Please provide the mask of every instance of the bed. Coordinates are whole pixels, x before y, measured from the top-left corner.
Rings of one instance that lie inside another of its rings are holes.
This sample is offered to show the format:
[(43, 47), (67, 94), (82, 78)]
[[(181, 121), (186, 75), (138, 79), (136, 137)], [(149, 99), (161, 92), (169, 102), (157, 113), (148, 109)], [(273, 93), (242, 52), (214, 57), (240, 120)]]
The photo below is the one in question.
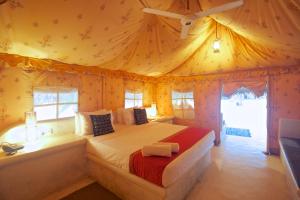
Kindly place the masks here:
[(102, 185), (116, 194), (123, 199), (141, 199), (145, 200), (149, 199), (183, 199), (197, 181), (198, 178), (210, 163), (210, 149), (212, 148), (215, 137), (214, 131), (210, 131), (207, 135), (170, 163), (165, 169), (162, 176), (162, 187), (156, 185), (130, 173), (129, 170), (129, 158), (132, 153), (140, 149), (145, 145), (154, 143), (172, 135), (186, 128), (186, 126), (175, 125), (164, 123), (151, 122), (143, 125), (114, 125), (115, 133), (96, 137), (91, 136), (87, 136), (87, 155), (89, 159), (88, 166), (91, 176), (97, 180)]

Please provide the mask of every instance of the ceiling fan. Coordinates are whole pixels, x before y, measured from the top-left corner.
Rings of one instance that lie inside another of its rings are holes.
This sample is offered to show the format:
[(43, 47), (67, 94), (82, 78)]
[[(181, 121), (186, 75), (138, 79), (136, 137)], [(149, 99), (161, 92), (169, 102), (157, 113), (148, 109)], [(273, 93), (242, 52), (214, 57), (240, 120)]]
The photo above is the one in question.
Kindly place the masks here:
[(239, 6), (243, 5), (243, 0), (240, 0), (236, 1), (224, 4), (223, 5), (208, 9), (204, 11), (197, 12), (192, 15), (184, 15), (167, 11), (149, 8), (145, 8), (142, 10), (146, 13), (163, 16), (166, 17), (180, 19), (181, 25), (182, 23), (181, 36), (180, 34), (181, 39), (185, 39), (187, 37), (189, 30), (193, 24), (194, 21), (203, 17), (222, 12), (235, 8), (239, 7)]

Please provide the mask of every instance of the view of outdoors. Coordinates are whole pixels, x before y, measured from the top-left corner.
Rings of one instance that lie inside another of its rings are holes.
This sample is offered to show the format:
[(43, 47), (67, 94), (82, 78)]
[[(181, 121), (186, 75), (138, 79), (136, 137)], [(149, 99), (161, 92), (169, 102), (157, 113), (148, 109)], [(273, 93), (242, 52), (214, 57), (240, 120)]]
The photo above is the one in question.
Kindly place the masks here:
[(36, 112), (37, 118), (38, 121), (43, 120), (62, 118), (68, 117), (72, 117), (78, 110), (78, 93), (77, 89), (68, 89), (50, 90), (52, 91), (45, 89), (35, 89), (33, 99), (34, 97), (34, 111)]
[(264, 151), (266, 147), (267, 127), (266, 128), (267, 122), (267, 101), (266, 94), (258, 98), (256, 98), (254, 94), (249, 91), (245, 89), (241, 89), (236, 93), (229, 98), (225, 97), (222, 97), (221, 106), (221, 111), (223, 114), (223, 119), (225, 122), (225, 127), (228, 128), (249, 129), (251, 137), (233, 136), (236, 137), (247, 138), (257, 146), (257, 148), (261, 149)]
[(182, 92), (172, 91), (172, 101), (174, 116), (184, 119), (193, 119), (195, 115), (194, 114), (194, 97), (193, 92)]
[(125, 108), (142, 107), (143, 105), (143, 93), (141, 92), (134, 92), (126, 91), (125, 94)]

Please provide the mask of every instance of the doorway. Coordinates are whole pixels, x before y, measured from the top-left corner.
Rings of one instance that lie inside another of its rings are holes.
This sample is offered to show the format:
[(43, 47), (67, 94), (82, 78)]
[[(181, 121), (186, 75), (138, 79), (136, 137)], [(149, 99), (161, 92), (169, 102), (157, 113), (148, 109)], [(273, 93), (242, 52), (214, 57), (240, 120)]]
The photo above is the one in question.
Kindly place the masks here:
[(223, 133), (225, 137), (236, 137), (237, 140), (248, 140), (249, 144), (262, 151), (266, 151), (267, 141), (267, 91), (262, 96), (258, 97), (250, 90), (246, 88), (241, 87), (232, 95), (228, 97), (223, 95), (221, 101), (221, 110), (223, 117)]

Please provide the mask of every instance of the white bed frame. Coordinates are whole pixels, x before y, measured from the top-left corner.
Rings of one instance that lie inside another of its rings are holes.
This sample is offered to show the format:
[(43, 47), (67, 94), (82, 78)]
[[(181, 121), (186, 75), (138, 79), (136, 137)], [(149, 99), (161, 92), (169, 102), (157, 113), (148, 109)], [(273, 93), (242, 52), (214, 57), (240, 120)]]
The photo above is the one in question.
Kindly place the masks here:
[(201, 176), (205, 170), (211, 163), (211, 150), (213, 144), (203, 151), (200, 152), (197, 161), (187, 172), (182, 174), (177, 180), (176, 182), (165, 188), (164, 187), (160, 187), (139, 177), (129, 173), (123, 169), (118, 168), (110, 164), (91, 154), (88, 154), (88, 170), (90, 175), (97, 180), (100, 184), (106, 188), (111, 191), (122, 199), (129, 200), (135, 200), (139, 199), (148, 200), (180, 200), (184, 199), (194, 186)]

